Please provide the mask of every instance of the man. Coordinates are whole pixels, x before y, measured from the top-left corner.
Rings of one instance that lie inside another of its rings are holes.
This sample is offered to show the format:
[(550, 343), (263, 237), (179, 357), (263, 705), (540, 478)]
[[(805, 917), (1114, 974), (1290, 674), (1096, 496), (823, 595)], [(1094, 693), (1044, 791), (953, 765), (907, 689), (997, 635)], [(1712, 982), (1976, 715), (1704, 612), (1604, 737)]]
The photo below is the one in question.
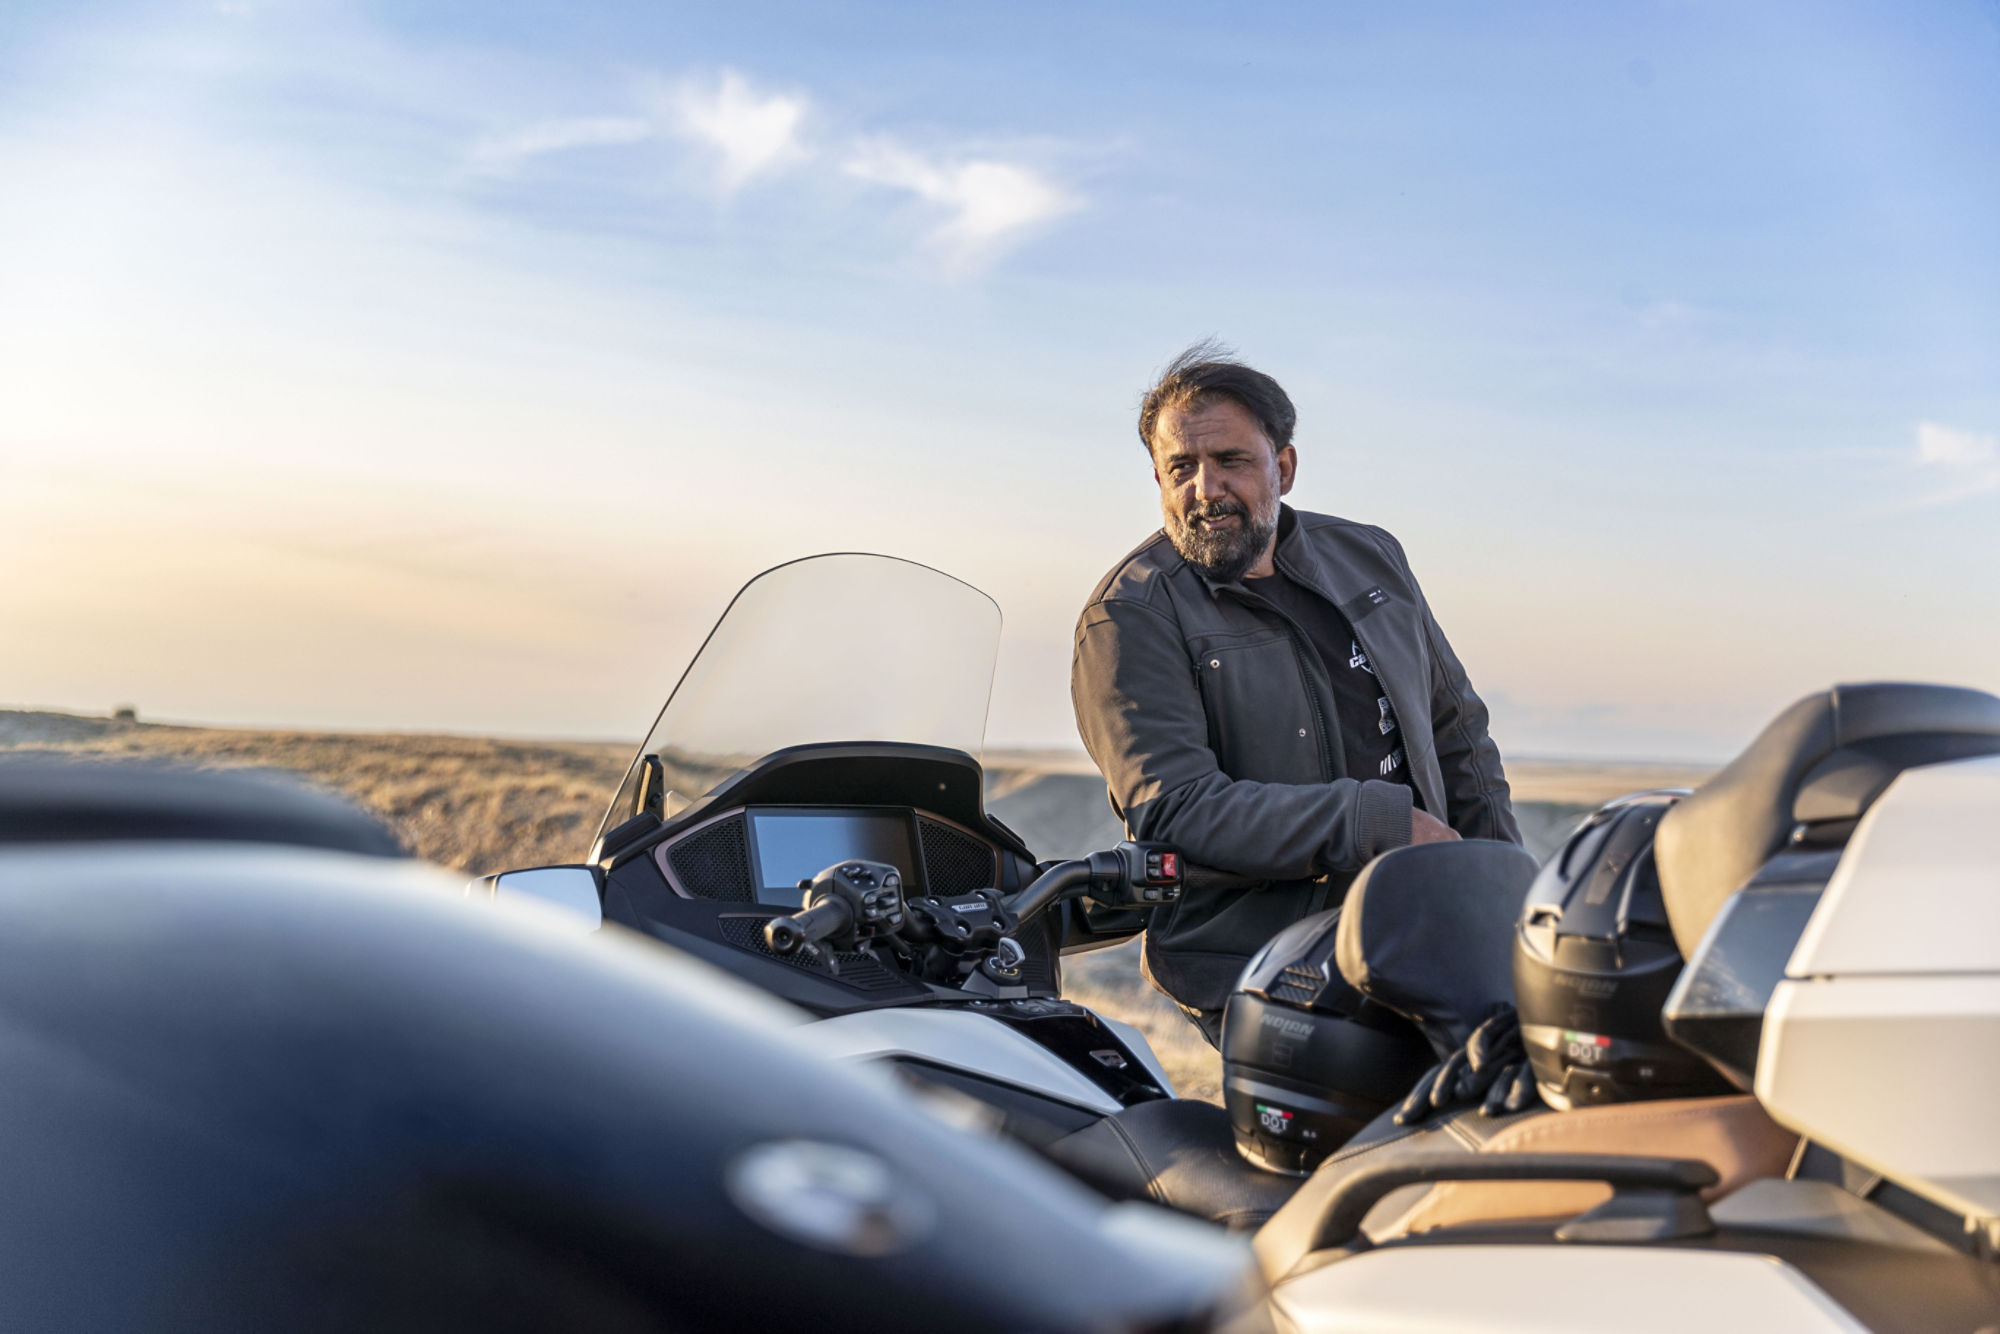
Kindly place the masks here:
[(1132, 837), (1176, 844), (1191, 861), (1268, 881), (1257, 888), (1192, 893), (1156, 915), (1147, 929), (1144, 964), (1150, 979), (1179, 1003), (1211, 1043), (1219, 1044), (1221, 1010), (1245, 962), (1290, 922), (1338, 903), (1355, 872), (1375, 855), (1411, 843), (1474, 837), (1520, 841), (1497, 748), (1487, 733), (1488, 714), (1424, 600), (1399, 543), (1383, 529), (1283, 506), (1296, 474), (1295, 409), (1278, 382), (1204, 343), (1177, 357), (1143, 401), (1138, 425), (1160, 492), (1164, 527), (1108, 573), (1083, 611), (1076, 630), (1071, 689), (1080, 732)]

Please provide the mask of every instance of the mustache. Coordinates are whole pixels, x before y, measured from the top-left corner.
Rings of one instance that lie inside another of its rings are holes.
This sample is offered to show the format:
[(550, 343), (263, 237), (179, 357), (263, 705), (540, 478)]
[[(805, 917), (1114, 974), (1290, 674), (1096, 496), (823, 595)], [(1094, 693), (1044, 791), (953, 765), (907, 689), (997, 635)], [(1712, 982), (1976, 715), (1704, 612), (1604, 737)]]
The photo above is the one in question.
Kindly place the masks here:
[(1216, 519), (1233, 516), (1248, 517), (1247, 507), (1237, 502), (1219, 500), (1205, 504), (1197, 503), (1190, 506), (1183, 512), (1188, 520), (1200, 519)]

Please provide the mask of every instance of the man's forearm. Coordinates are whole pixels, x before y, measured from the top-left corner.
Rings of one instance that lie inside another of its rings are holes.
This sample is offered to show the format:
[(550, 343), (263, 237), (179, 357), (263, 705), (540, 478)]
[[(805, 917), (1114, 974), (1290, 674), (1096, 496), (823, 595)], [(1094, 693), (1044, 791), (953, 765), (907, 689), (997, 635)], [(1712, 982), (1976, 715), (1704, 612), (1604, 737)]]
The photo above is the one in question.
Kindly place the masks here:
[(1377, 854), (1410, 842), (1412, 795), (1406, 784), (1342, 779), (1315, 785), (1275, 784), (1233, 780), (1218, 772), (1123, 808), (1134, 837), (1172, 843), (1194, 862), (1245, 875), (1285, 881), (1356, 870)]

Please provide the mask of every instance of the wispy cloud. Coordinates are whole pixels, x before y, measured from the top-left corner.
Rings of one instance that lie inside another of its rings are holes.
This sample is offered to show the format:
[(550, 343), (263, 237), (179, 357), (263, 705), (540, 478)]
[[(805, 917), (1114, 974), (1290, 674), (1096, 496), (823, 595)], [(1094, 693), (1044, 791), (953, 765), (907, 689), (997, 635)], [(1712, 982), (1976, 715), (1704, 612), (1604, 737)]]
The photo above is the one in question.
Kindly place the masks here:
[(504, 175), (539, 157), (582, 149), (674, 140), (688, 147), (708, 177), (707, 184), (725, 198), (787, 170), (807, 165), (913, 195), (934, 219), (926, 240), (949, 274), (977, 271), (1055, 219), (1083, 207), (1080, 196), (1042, 170), (989, 151), (919, 151), (890, 136), (853, 138), (834, 149), (824, 130), (808, 139), (817, 115), (807, 94), (764, 89), (733, 68), (710, 74), (642, 85), (630, 112), (548, 120), (481, 139), (470, 152), (470, 167), (479, 174)]
[(799, 135), (809, 109), (803, 96), (759, 92), (737, 71), (725, 70), (714, 80), (682, 83), (665, 100), (665, 121), (674, 134), (697, 145), (713, 158), (717, 185), (726, 193), (733, 193), (760, 177), (772, 175), (810, 156)]
[(850, 175), (871, 183), (907, 190), (945, 213), (931, 238), (954, 268), (972, 268), (993, 258), (1046, 223), (1081, 207), (1081, 199), (1039, 172), (1019, 164), (983, 158), (944, 160), (927, 157), (885, 139), (862, 144), (844, 166)]
[(480, 140), (469, 153), (474, 170), (490, 174), (507, 174), (532, 158), (584, 148), (621, 146), (672, 138), (691, 144), (709, 163), (717, 189), (731, 195), (757, 178), (772, 175), (809, 157), (799, 135), (809, 107), (803, 96), (759, 93), (740, 73), (726, 69), (711, 79), (692, 79), (658, 88), (644, 98), (643, 114), (589, 116), (549, 120)]
[(1945, 504), (2000, 490), (2000, 439), (1927, 421), (1917, 425), (1915, 461), (1920, 473), (1936, 488), (1915, 502), (1918, 507)]
[(590, 117), (548, 121), (508, 134), (490, 137), (475, 144), (471, 156), (475, 166), (491, 172), (508, 172), (527, 159), (549, 153), (586, 147), (626, 145), (656, 138), (660, 129), (652, 120), (635, 117)]

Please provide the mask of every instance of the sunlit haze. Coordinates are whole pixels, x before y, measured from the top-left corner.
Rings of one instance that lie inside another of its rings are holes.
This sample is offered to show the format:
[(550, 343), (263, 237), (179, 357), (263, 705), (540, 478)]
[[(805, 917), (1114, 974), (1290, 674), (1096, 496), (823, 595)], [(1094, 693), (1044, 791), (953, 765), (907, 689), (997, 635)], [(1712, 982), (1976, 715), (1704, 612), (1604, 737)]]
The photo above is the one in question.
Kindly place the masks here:
[(930, 563), (992, 593), (1007, 615), (991, 742), (1074, 746), (1067, 682), (1073, 619), (1103, 572), (1159, 525), (1158, 499), (1132, 421), (1148, 379), (1183, 345), (1214, 334), (1286, 384), (1300, 408), (1298, 504), (1397, 532), (1512, 755), (1721, 757), (1791, 698), (1840, 680), (1895, 678), (2000, 686), (2000, 5), (1589, 3), (1518, 6), (368, 4), (224, 2), (0, 7), (0, 703), (211, 722), (637, 738), (730, 593), (758, 569), (817, 550), (877, 550)]

